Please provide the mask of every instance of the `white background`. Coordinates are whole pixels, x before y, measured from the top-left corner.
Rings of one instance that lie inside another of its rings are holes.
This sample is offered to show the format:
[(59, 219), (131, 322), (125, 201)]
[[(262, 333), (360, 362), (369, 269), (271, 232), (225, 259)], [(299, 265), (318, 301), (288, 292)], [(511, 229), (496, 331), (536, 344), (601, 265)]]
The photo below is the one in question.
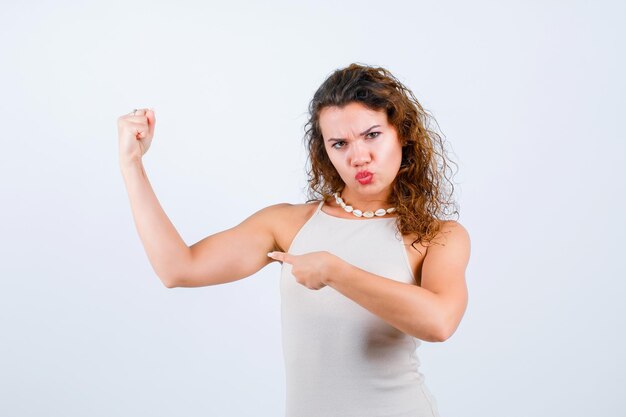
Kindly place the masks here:
[(137, 234), (117, 159), (117, 117), (137, 107), (155, 107), (157, 119), (155, 139), (144, 159), (146, 170), (163, 208), (188, 244), (235, 225), (262, 207), (282, 202), (305, 202), (305, 155), (302, 139), (308, 103), (317, 87), (334, 70), (355, 62), (384, 66), (406, 84), (437, 120), (459, 172), (454, 178), (461, 222), (471, 234), (472, 253), (467, 272), (470, 301), (459, 330), (446, 343), (425, 343), (418, 349), (427, 385), (438, 400), (441, 416), (619, 416), (625, 408), (625, 271), (624, 262), (626, 145), (624, 132), (626, 8), (623, 2), (387, 2), (362, 0), (289, 2), (104, 2), (93, 4), (2, 1), (0, 17), (0, 211), (0, 416), (281, 416), (284, 412), (284, 374), (280, 336), (279, 263), (273, 264), (247, 279), (216, 287), (166, 289), (153, 272)]

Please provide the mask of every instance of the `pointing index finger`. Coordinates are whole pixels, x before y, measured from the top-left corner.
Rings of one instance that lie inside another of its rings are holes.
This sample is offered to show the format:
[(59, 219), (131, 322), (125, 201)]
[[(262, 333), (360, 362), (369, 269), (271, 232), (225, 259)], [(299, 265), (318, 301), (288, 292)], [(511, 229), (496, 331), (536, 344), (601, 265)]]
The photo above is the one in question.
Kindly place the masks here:
[(280, 261), (283, 262), (288, 262), (288, 257), (286, 253), (277, 251), (273, 251), (268, 253), (267, 256)]

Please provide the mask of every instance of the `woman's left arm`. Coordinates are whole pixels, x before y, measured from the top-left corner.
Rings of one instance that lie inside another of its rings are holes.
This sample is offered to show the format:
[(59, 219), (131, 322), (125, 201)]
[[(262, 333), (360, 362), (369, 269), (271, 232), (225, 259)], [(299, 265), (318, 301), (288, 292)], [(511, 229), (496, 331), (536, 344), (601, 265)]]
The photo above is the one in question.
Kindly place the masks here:
[(447, 340), (456, 330), (467, 307), (468, 295), (465, 279), (465, 271), (470, 257), (470, 241), (468, 232), (459, 222), (449, 221), (444, 223), (436, 239), (439, 243), (429, 246), (422, 265), (421, 286), (400, 282), (374, 274), (350, 264), (338, 257), (334, 257), (334, 264), (330, 269), (333, 273), (327, 274), (324, 284), (333, 288), (403, 332), (425, 341), (440, 342)]

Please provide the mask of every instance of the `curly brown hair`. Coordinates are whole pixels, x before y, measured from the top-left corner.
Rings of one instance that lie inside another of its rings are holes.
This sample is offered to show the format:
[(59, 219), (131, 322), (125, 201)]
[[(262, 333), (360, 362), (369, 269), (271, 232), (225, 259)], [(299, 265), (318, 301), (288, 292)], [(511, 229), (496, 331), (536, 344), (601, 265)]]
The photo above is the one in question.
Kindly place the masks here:
[[(455, 188), (448, 175), (449, 163), (458, 164), (448, 160), (442, 137), (429, 127), (432, 117), (417, 100), (412, 92), (384, 68), (353, 63), (346, 67), (335, 70), (322, 84), (315, 93), (309, 105), (309, 119), (304, 128), (305, 132), (304, 140), (307, 150), (308, 202), (326, 200), (346, 186), (331, 162), (326, 152), (319, 122), (320, 111), (327, 106), (342, 107), (353, 102), (358, 102), (375, 111), (385, 110), (389, 122), (396, 129), (402, 148), (402, 163), (394, 181), (389, 203), (395, 205), (397, 215), (396, 222), (399, 232), (403, 235), (415, 233), (418, 238), (411, 243), (431, 242), (442, 226), (442, 220), (451, 214), (459, 214), (457, 203), (451, 199)], [(451, 188), (446, 187), (443, 178), (447, 181)], [(454, 209), (451, 213), (450, 206)]]

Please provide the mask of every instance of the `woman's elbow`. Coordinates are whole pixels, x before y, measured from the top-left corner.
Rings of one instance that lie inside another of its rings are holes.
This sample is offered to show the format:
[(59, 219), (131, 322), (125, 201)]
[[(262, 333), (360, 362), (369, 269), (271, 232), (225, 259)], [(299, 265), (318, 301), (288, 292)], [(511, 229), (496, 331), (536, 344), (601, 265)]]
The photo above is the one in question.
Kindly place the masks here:
[(444, 342), (449, 339), (449, 338), (451, 335), (451, 333), (445, 330), (442, 330), (438, 332), (435, 338), (434, 342)]
[(439, 326), (435, 335), (436, 340), (434, 341), (439, 342), (444, 342), (450, 338), (455, 332), (458, 327), (458, 323), (454, 323), (456, 324), (444, 324)]
[(169, 289), (178, 287), (179, 286), (178, 281), (172, 278), (169, 278), (159, 277), (162, 283), (165, 287)]

